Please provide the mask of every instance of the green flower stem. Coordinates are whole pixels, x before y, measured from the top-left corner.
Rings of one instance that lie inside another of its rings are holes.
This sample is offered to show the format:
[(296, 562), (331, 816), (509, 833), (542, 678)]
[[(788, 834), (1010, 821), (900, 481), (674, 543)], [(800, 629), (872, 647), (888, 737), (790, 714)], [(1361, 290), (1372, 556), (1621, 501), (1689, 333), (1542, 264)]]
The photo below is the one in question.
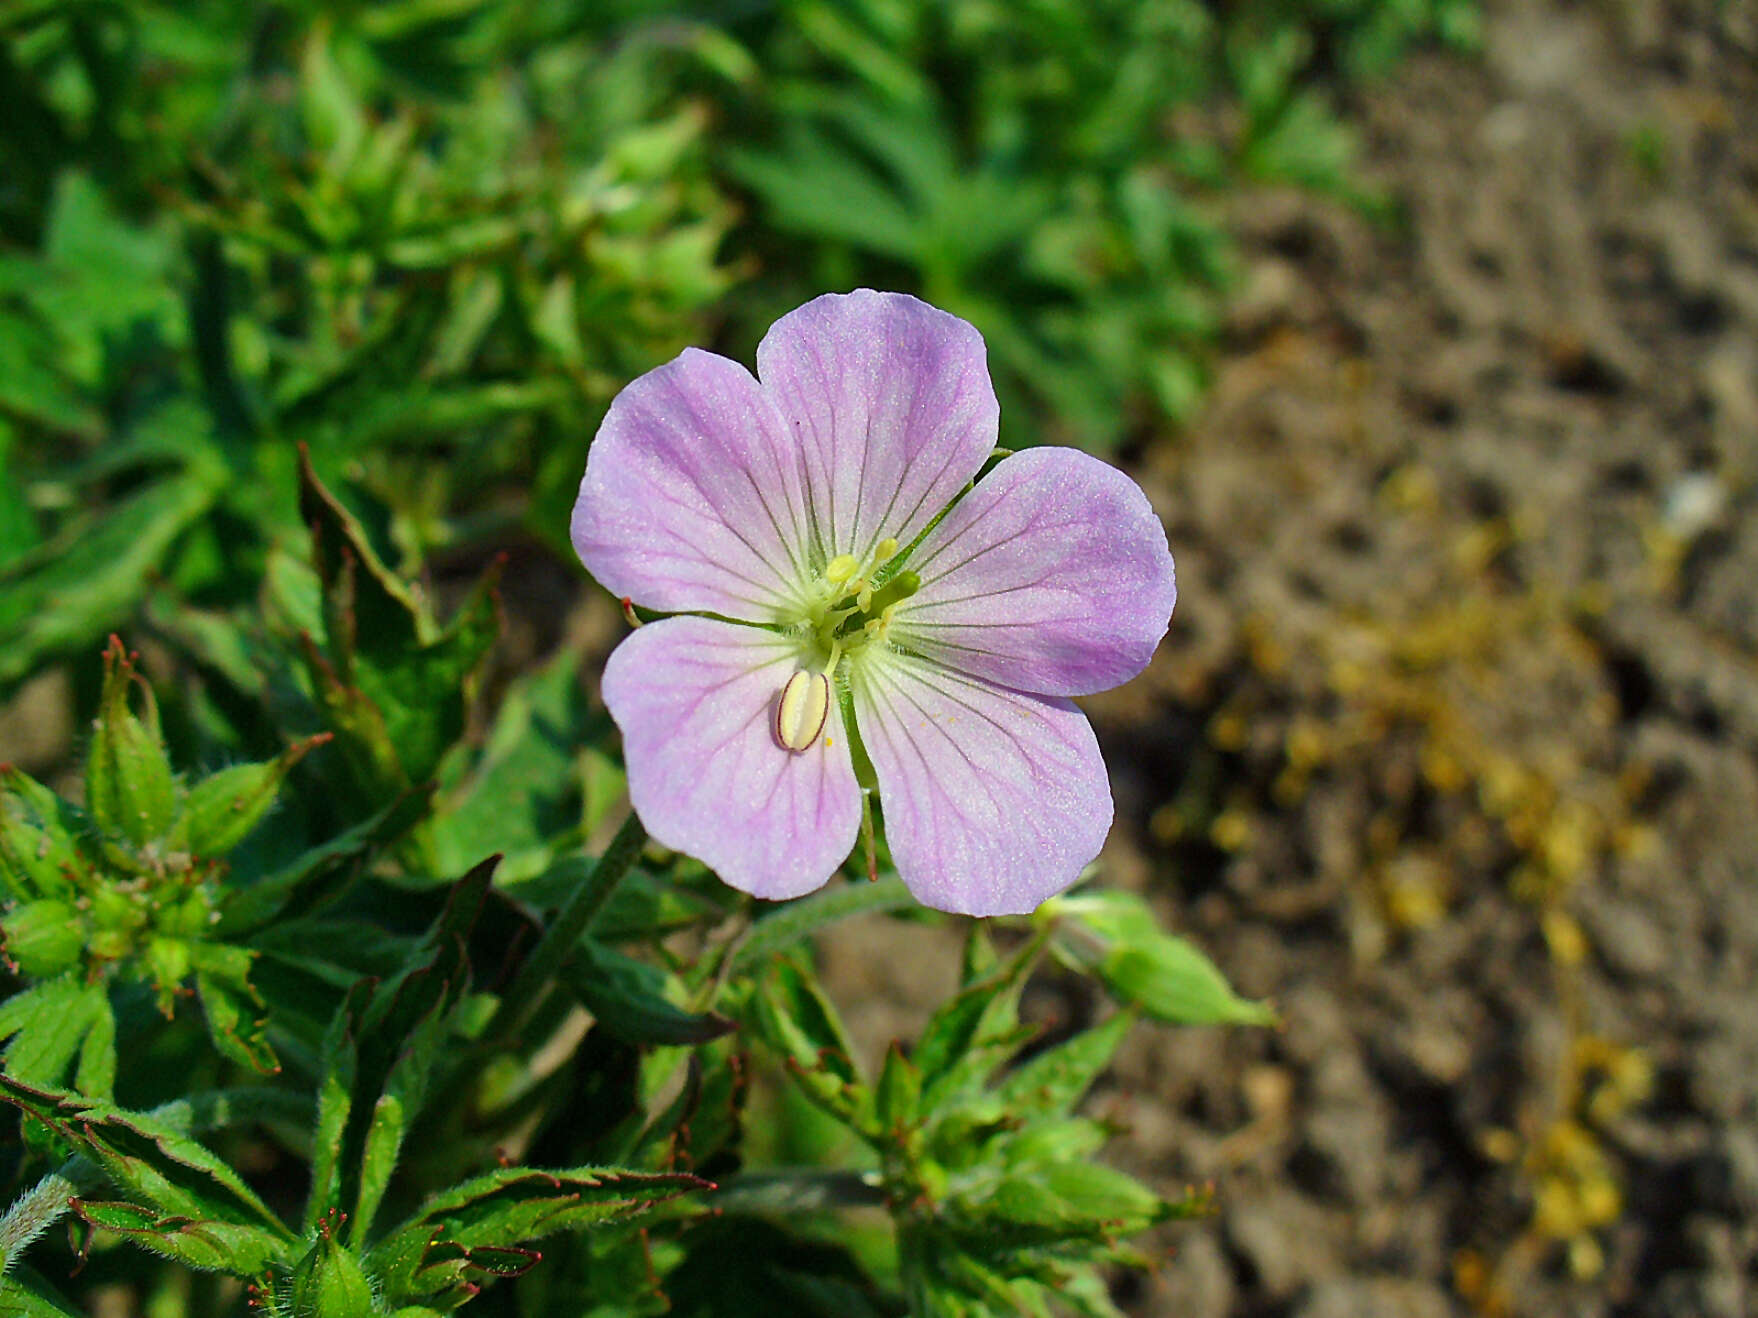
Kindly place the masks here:
[(646, 832), (632, 811), (588, 876), (574, 889), (514, 978), (482, 1038), (488, 1041), (500, 1039), (520, 1025), (580, 940), (601, 913), (619, 885), (634, 864), (646, 842)]

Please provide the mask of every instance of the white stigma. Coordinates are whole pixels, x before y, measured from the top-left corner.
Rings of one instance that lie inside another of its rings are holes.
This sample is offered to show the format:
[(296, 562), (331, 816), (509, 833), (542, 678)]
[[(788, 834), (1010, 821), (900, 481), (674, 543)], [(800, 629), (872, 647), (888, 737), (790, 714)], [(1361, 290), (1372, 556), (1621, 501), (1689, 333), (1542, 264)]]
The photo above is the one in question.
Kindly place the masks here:
[(830, 702), (829, 678), (824, 672), (795, 671), (781, 689), (777, 698), (774, 730), (776, 741), (787, 750), (797, 753), (804, 752), (817, 740), (827, 721)]

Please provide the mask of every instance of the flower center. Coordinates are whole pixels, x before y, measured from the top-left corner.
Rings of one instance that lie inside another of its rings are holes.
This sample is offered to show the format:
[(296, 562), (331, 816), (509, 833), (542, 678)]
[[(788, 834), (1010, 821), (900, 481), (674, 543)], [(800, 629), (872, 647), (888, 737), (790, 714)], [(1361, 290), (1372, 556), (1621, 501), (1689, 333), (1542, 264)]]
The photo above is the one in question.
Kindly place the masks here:
[(807, 750), (823, 731), (834, 696), (832, 684), (842, 658), (855, 659), (866, 649), (885, 640), (896, 606), (917, 592), (921, 580), (916, 572), (891, 567), (900, 547), (896, 539), (887, 537), (877, 542), (864, 560), (842, 553), (829, 561), (797, 618), (806, 659), (776, 694), (774, 738), (781, 747), (797, 753)]

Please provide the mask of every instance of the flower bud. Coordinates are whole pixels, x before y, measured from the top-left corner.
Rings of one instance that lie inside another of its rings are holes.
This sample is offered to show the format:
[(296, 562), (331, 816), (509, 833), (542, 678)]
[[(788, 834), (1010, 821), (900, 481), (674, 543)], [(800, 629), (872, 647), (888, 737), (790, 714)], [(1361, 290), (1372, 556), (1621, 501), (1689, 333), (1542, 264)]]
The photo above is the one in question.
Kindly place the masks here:
[(0, 935), (6, 954), (25, 977), (33, 979), (49, 978), (70, 969), (76, 964), (84, 943), (83, 930), (75, 910), (66, 903), (55, 900), (40, 900), (15, 907), (0, 923)]

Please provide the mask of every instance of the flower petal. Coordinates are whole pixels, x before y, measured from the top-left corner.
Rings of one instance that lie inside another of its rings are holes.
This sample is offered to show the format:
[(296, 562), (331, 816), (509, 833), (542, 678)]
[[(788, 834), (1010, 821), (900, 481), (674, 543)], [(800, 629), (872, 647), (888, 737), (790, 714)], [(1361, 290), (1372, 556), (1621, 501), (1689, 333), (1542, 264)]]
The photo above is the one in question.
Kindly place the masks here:
[(997, 442), (998, 406), (987, 370), (984, 341), (972, 325), (907, 295), (860, 289), (846, 295), (824, 294), (776, 321), (757, 349), (758, 376), (795, 431), (812, 499), (817, 546), (826, 560), (844, 552), (863, 559), (876, 541), (890, 536), (907, 545), (977, 472)]
[(1091, 727), (1083, 713), (1068, 701), (1023, 693), (951, 671), (912, 655), (879, 655), (850, 672), (857, 723), (879, 781), (886, 836), (899, 873), (913, 894), (930, 907), (972, 915), (1022, 914), (1071, 885), (1102, 847), (1113, 816), (1109, 782)]
[(1164, 529), (1138, 485), (1112, 466), (1071, 448), (1039, 448), (1007, 457), (975, 486), (924, 539), (909, 563), (923, 581), (918, 593), (897, 608), (892, 633), (897, 642), (948, 665), (1015, 688), (1055, 695), (1086, 695), (1123, 683), (1145, 667), (1166, 630), (1176, 599), (1174, 567)]
[(571, 521), (572, 542), (586, 567), (612, 593), (661, 611), (705, 610), (752, 621), (773, 621), (807, 578), (804, 499), (796, 445), (770, 399), (743, 366), (716, 355), (688, 348), (679, 357), (630, 383), (612, 402), (592, 446)]
[(658, 842), (701, 860), (729, 884), (761, 898), (780, 899), (820, 888), (849, 854), (858, 836), (862, 800), (839, 719), (832, 718), (826, 731), (805, 752), (791, 752), (776, 744), (772, 727), (776, 697), (797, 666), (797, 646), (775, 633), (710, 619), (677, 616), (644, 626), (624, 639), (607, 661), (602, 688), (604, 700), (622, 733), (632, 807)]

